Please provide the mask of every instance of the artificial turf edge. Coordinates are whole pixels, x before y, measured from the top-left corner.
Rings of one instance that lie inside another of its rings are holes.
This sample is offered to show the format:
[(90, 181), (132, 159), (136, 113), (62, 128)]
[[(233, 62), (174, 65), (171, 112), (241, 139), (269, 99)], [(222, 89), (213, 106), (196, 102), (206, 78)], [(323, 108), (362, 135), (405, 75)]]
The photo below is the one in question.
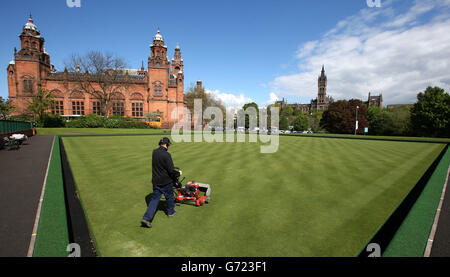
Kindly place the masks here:
[(448, 148), (437, 167), (434, 171), (426, 186), (403, 222), (386, 250), (383, 254), (384, 257), (423, 257), (428, 240), (440, 200), (450, 164), (450, 150)]
[(69, 243), (69, 232), (67, 224), (66, 210), (64, 194), (63, 179), (61, 165), (61, 160), (59, 146), (59, 140), (57, 136), (54, 141), (52, 154), (50, 162), (42, 206), (39, 222), (33, 254), (33, 257), (63, 257), (69, 255), (66, 250)]

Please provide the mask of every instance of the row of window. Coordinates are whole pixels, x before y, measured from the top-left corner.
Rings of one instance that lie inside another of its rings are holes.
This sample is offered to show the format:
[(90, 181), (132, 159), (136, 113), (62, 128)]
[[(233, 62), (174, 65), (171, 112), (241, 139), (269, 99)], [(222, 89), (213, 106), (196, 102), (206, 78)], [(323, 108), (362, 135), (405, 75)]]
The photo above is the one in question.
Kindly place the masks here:
[[(23, 80), (23, 92), (33, 93), (33, 81), (31, 80)], [(157, 97), (162, 97), (163, 95), (162, 90), (162, 86), (160, 85), (156, 85), (154, 88), (154, 96)]]
[[(84, 101), (71, 101), (72, 111), (72, 115), (85, 115), (85, 110)], [(124, 102), (112, 102), (112, 114), (116, 115), (125, 116)], [(143, 117), (143, 103), (132, 103), (132, 117)], [(55, 114), (64, 115), (64, 105), (63, 101), (54, 101), (54, 104), (52, 108), (52, 114), (57, 115)], [(94, 114), (101, 115), (101, 102), (92, 102), (92, 111)]]

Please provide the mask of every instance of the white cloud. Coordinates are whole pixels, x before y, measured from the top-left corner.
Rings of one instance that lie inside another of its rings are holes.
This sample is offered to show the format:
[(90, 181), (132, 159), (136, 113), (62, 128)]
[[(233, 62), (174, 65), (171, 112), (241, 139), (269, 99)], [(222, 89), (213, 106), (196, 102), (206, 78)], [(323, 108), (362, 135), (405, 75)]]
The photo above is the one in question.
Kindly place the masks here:
[(268, 104), (272, 104), (277, 101), (279, 100), (279, 98), (275, 93), (271, 92), (269, 96), (270, 97), (268, 101), (267, 102)]
[(226, 93), (222, 93), (218, 90), (206, 90), (206, 93), (208, 93), (212, 95), (216, 98), (222, 101), (222, 102), (228, 110), (229, 109), (236, 108), (240, 108), (244, 105), (251, 102), (255, 102), (250, 98), (247, 97), (243, 94), (239, 94), (241, 95), (237, 96), (233, 94)]
[(273, 104), (280, 99), (274, 92), (270, 92), (269, 96), (267, 101), (263, 102), (259, 102), (255, 101), (248, 97), (243, 94), (239, 94), (239, 96), (232, 94), (226, 93), (222, 93), (218, 90), (210, 90), (206, 89), (205, 91), (221, 101), (225, 106), (227, 110), (237, 110), (242, 108), (245, 104), (253, 102), (257, 103), (259, 107), (266, 107), (271, 104)]
[[(363, 9), (358, 14), (342, 20), (319, 40), (307, 42), (300, 46), (296, 56), (300, 67), (303, 71), (296, 74), (279, 76), (271, 82), (271, 89), (279, 96), (295, 95), (305, 102), (317, 96), (317, 78), (324, 63), (328, 78), (328, 93), (336, 99), (348, 99), (353, 98), (366, 99), (369, 91), (376, 94), (382, 93), (385, 103), (415, 103), (417, 93), (424, 90), (428, 85), (444, 87), (447, 91), (450, 87), (449, 81), (450, 77), (450, 34), (449, 30), (450, 22), (450, 0), (430, 1), (415, 1), (406, 12), (398, 13), (394, 8), (393, 1), (383, 2), (382, 8)], [(420, 21), (422, 15), (429, 15), (430, 11), (434, 13), (434, 17), (425, 22)]]

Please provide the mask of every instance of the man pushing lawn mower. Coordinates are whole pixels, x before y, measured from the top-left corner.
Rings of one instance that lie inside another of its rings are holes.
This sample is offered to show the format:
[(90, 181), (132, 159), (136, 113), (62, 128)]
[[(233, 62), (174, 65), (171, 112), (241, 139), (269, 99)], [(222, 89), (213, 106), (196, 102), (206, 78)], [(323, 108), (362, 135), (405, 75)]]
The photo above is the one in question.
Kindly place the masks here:
[(171, 144), (169, 138), (165, 137), (159, 141), (159, 147), (153, 151), (152, 158), (152, 172), (153, 194), (150, 202), (141, 222), (142, 227), (151, 228), (152, 226), (152, 221), (155, 214), (162, 195), (164, 195), (167, 203), (167, 216), (172, 217), (178, 213), (174, 208), (174, 195), (173, 186), (177, 181), (182, 172), (181, 170), (176, 170), (173, 163), (170, 153), (167, 152), (168, 148)]

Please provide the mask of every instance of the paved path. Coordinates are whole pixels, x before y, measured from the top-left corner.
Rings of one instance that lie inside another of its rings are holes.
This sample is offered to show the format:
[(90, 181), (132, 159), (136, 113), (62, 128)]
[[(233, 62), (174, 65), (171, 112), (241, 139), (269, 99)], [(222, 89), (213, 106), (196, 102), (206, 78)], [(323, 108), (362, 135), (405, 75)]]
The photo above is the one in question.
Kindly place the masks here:
[(447, 181), (447, 185), (444, 198), (442, 205), (438, 223), (437, 226), (436, 232), (431, 250), (431, 257), (450, 257), (450, 176), (448, 176)]
[(49, 157), (54, 136), (39, 135), (31, 138), (27, 145), (23, 145), (19, 150), (0, 150), (0, 257), (26, 257), (30, 243), (31, 237), (43, 184), (47, 168)]

